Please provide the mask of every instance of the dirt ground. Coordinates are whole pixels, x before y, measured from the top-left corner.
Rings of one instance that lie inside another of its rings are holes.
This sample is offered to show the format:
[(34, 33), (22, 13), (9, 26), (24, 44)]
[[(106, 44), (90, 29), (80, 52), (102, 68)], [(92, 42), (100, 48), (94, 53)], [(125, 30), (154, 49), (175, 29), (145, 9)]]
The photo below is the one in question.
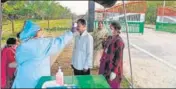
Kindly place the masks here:
[[(51, 70), (51, 74), (54, 76), (55, 75), (57, 71), (59, 66), (61, 66), (63, 73), (64, 71), (64, 76), (69, 76), (73, 75), (72, 69), (70, 65), (71, 63), (72, 52), (73, 48), (73, 43), (74, 45), (73, 41), (71, 42), (67, 45), (65, 46), (64, 50), (60, 53), (58, 57), (55, 58), (57, 58), (53, 64), (52, 65)], [(57, 31), (55, 32), (46, 32), (43, 34), (47, 37), (56, 37), (63, 34), (63, 33), (67, 31)], [(95, 70), (90, 71), (93, 73), (91, 74), (97, 74), (98, 69), (97, 71), (97, 69)]]
[[(64, 76), (69, 76), (73, 75), (73, 71), (70, 65), (71, 65), (71, 60), (73, 47), (74, 42), (73, 44), (74, 41), (71, 41), (73, 42), (69, 42), (71, 43), (67, 45), (66, 46), (64, 49), (59, 55), (53, 64), (51, 68), (51, 73), (54, 77), (57, 71), (58, 71), (58, 67), (61, 66), (63, 73), (64, 71)], [(125, 78), (124, 79), (122, 82), (121, 86), (124, 88), (129, 88), (129, 84)], [(91, 72), (92, 75), (97, 75), (98, 73), (98, 69), (92, 69)], [(63, 32), (62, 32), (58, 34), (63, 34)], [(53, 33), (50, 33), (50, 37), (51, 35)], [(51, 36), (55, 36), (57, 35), (53, 35)]]
[[(57, 71), (59, 66), (63, 67), (62, 68), (62, 72), (63, 71), (65, 76), (69, 76), (73, 75), (73, 71), (70, 65), (71, 64), (71, 60), (73, 47), (73, 42), (69, 44), (68, 44), (63, 51), (64, 52), (59, 53), (61, 54), (59, 55), (54, 63), (51, 68), (51, 74), (54, 75), (55, 75)], [(99, 69), (93, 69), (92, 71), (91, 69), (91, 74), (96, 75), (98, 70)]]
[[(56, 60), (53, 64), (51, 68), (51, 73), (54, 77), (57, 71), (59, 66), (63, 67), (62, 68), (63, 73), (64, 71), (64, 76), (69, 76), (73, 75), (73, 71), (70, 65), (71, 64), (71, 60), (73, 47), (73, 41), (71, 44), (67, 45), (63, 51), (64, 52), (61, 52), (59, 56), (58, 56)], [(121, 84), (122, 87), (125, 88), (129, 88), (129, 84), (127, 80), (124, 78)], [(97, 75), (98, 73), (98, 69), (92, 69), (91, 72), (92, 75)]]

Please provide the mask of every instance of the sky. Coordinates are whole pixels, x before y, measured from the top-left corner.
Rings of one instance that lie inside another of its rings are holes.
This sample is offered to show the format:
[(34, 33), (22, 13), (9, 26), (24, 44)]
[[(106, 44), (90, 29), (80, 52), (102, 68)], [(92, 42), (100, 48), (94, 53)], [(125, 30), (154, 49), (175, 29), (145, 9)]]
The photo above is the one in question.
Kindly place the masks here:
[[(81, 15), (86, 13), (88, 9), (88, 1), (56, 1), (58, 2), (63, 6), (67, 7), (72, 10), (70, 11), (78, 15)], [(100, 4), (96, 3), (95, 4), (95, 9), (98, 8), (103, 8)]]
[[(70, 8), (72, 12), (78, 15), (80, 15), (85, 14), (88, 10), (88, 0), (82, 1), (73, 1), (69, 0), (71, 1), (67, 0), (69, 1), (55, 1), (58, 2), (63, 6)], [(103, 6), (99, 5), (101, 4), (95, 3), (95, 9), (103, 9)], [(121, 1), (117, 1), (116, 4), (119, 3), (121, 3)], [(126, 0), (125, 2), (127, 2)]]

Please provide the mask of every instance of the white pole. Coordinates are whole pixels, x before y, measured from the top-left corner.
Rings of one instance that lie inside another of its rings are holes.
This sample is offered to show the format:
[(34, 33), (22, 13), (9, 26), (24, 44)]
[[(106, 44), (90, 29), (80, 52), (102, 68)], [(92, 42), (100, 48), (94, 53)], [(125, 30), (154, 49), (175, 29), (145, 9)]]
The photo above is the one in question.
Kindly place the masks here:
[(163, 28), (164, 16), (164, 10), (165, 4), (165, 0), (163, 2), (163, 11), (162, 16), (163, 14), (162, 19), (162, 26)]
[(113, 9), (113, 19), (114, 21), (115, 13), (114, 11), (115, 7), (112, 7)]
[(162, 24), (164, 21), (164, 12), (165, 4), (165, 0), (163, 2), (163, 13), (162, 20)]
[(123, 7), (125, 20), (126, 28), (127, 39), (128, 49), (129, 58), (130, 66), (131, 80), (131, 87), (134, 88), (133, 85), (133, 81), (132, 68), (131, 55), (130, 48), (129, 44), (130, 46), (129, 40), (128, 27), (127, 19), (126, 14), (125, 2), (126, 1), (122, 0), (123, 2)]
[[(0, 48), (1, 46), (1, 41), (2, 29), (2, 9), (1, 0), (0, 1)], [(0, 55), (1, 56), (1, 52)], [(1, 57), (0, 58), (1, 61)], [(1, 77), (1, 73), (0, 75)], [(1, 62), (0, 61), (0, 63), (1, 63)], [(1, 82), (2, 82), (2, 81), (1, 80)]]

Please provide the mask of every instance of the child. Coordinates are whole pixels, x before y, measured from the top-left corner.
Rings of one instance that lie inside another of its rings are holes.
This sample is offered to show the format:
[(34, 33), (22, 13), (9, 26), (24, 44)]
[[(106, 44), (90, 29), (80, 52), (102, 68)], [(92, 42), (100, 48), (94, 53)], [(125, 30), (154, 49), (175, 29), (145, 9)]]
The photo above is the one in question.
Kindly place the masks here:
[(6, 45), (1, 51), (1, 88), (10, 88), (13, 82), (15, 75), (14, 77), (14, 73), (16, 70), (14, 63), (15, 65), (15, 53), (17, 45), (17, 39), (15, 38), (8, 38), (7, 43), (6, 41)]

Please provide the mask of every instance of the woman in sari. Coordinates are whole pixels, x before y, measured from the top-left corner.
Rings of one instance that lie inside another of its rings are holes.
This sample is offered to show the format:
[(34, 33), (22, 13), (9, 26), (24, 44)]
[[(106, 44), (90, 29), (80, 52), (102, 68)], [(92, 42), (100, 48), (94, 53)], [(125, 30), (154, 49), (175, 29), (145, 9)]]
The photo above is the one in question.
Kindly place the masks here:
[(104, 39), (105, 38), (108, 36), (108, 32), (107, 31), (103, 26), (103, 21), (99, 21), (98, 24), (98, 29), (95, 30), (92, 35), (93, 36), (94, 44), (94, 52), (93, 67), (95, 68), (99, 68), (101, 56), (102, 56), (103, 52), (102, 42)]
[(16, 69), (14, 65), (15, 61), (15, 53), (17, 45), (17, 39), (13, 38), (9, 38), (6, 43), (7, 44), (1, 51), (1, 88), (10, 88), (13, 82), (15, 76), (14, 75)]
[(121, 37), (120, 36), (120, 31), (121, 27), (119, 23), (117, 22), (113, 22), (110, 24), (110, 28), (111, 30), (112, 36), (109, 36), (106, 41), (103, 42), (103, 45), (104, 51), (100, 61), (100, 65), (99, 74), (103, 74), (111, 87), (112, 88), (120, 88), (120, 83), (122, 79), (123, 71), (123, 55), (124, 43)]

